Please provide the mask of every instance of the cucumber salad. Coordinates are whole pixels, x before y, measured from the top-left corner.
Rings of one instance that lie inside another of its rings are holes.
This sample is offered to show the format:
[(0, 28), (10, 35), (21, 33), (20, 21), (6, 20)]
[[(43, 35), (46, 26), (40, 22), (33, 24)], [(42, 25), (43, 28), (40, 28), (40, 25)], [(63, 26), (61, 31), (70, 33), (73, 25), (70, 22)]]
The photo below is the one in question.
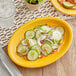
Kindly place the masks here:
[(61, 26), (55, 26), (54, 28), (47, 25), (39, 25), (41, 26), (36, 26), (33, 30), (29, 30), (25, 32), (24, 37), (25, 35), (25, 39), (21, 40), (18, 46), (17, 47), (17, 51), (18, 55), (22, 57), (26, 56), (28, 60), (32, 61), (38, 59), (38, 58), (42, 58), (49, 55), (50, 54), (52, 54), (58, 50), (59, 46), (61, 46), (62, 42), (63, 43), (62, 39), (63, 39), (64, 32), (64, 28)]
[(69, 9), (76, 9), (76, 0), (58, 0), (58, 2), (66, 8)]

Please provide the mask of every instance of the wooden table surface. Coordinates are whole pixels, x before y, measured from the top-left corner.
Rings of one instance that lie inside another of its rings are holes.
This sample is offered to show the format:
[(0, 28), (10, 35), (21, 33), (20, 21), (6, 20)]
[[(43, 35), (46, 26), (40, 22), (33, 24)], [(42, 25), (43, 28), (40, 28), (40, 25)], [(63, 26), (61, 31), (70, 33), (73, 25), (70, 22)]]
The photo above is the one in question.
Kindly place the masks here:
[[(67, 53), (57, 61), (45, 67), (36, 69), (30, 69), (24, 68), (17, 66), (21, 72), (22, 74), (22, 76), (76, 76), (76, 19), (71, 19), (73, 20), (66, 20), (70, 25), (72, 29), (73, 33), (73, 40), (71, 45)], [(4, 47), (4, 50), (7, 50), (7, 47)]]

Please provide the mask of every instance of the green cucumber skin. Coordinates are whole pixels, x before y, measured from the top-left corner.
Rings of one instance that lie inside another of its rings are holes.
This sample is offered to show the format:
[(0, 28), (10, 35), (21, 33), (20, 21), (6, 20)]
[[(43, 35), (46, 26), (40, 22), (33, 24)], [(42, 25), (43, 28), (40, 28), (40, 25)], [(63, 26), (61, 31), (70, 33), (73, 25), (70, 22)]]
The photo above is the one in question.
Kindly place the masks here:
[[(37, 52), (35, 51), (37, 50), (30, 50), (27, 55), (28, 60), (32, 61), (37, 60), (39, 56)], [(35, 52), (38, 56), (34, 59), (29, 59), (29, 53), (30, 51), (34, 51), (34, 54)]]
[[(44, 46), (47, 45), (49, 46), (49, 49), (46, 51), (49, 55), (52, 51), (52, 46), (46, 43), (42, 46), (43, 51), (44, 50)], [(49, 54), (48, 51), (48, 50), (50, 50)]]
[[(18, 45), (17, 50), (18, 53), (25, 53), (28, 48), (28, 46), (24, 46), (24, 45), (22, 45), (21, 43)], [(21, 49), (22, 48), (23, 49), (25, 48), (25, 50), (24, 51), (19, 51), (19, 49)], [(21, 48), (20, 47), (21, 47)], [(23, 47), (23, 48), (22, 47)]]
[[(41, 51), (37, 51), (38, 48), (40, 50), (41, 48), (39, 45), (34, 45), (34, 46), (32, 46), (32, 48), (31, 48), (32, 50), (36, 50), (40, 56), (41, 55)], [(36, 48), (34, 46), (36, 46)], [(39, 47), (37, 48), (37, 47)]]

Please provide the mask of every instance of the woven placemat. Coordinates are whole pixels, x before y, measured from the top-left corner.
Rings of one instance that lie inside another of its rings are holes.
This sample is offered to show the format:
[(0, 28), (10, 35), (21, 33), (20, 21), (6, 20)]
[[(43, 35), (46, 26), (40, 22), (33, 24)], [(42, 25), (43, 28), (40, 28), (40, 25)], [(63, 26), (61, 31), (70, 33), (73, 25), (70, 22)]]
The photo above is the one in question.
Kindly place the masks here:
[(6, 46), (7, 45), (10, 38), (14, 31), (23, 24), (32, 19), (45, 16), (50, 16), (59, 17), (65, 20), (67, 19), (71, 19), (76, 17), (76, 16), (65, 15), (56, 10), (53, 6), (49, 0), (46, 0), (39, 8), (39, 9), (31, 11), (29, 10), (25, 4), (24, 0), (14, 0), (14, 2), (16, 6), (16, 13), (14, 21), (15, 26), (14, 24), (14, 26), (7, 29), (5, 28), (1, 28), (0, 26), (0, 45), (2, 45), (2, 47)]

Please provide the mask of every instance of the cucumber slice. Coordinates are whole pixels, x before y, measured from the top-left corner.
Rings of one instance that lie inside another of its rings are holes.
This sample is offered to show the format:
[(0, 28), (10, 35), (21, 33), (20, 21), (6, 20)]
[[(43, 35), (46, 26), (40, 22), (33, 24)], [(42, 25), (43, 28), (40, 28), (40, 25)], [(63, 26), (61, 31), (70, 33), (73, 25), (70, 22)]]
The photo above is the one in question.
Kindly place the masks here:
[(74, 5), (69, 2), (63, 2), (63, 6), (68, 9), (70, 9), (74, 7)]
[(25, 53), (28, 48), (28, 47), (21, 44), (19, 44), (17, 48), (17, 52), (20, 53)]
[(46, 25), (42, 25), (44, 26), (41, 26), (41, 28), (44, 32), (48, 32), (52, 29), (48, 26)]
[(39, 56), (36, 50), (30, 50), (27, 55), (28, 60), (32, 60), (31, 61), (38, 59), (38, 55)]
[(30, 46), (33, 46), (37, 44), (36, 40), (34, 39), (29, 39)]
[(31, 39), (35, 37), (35, 31), (31, 30), (30, 30), (26, 32), (25, 35), (26, 39)]
[(39, 31), (36, 32), (36, 36), (37, 40), (41, 35), (41, 32)]
[(37, 51), (40, 56), (41, 54), (41, 47), (39, 45), (35, 45), (30, 49), (33, 49)]
[(58, 31), (56, 30), (52, 32), (52, 34), (51, 39), (57, 41), (57, 42), (61, 40), (62, 38), (62, 34)]
[(53, 44), (52, 47), (53, 51), (54, 50), (58, 48), (58, 44)]
[(47, 44), (44, 44), (42, 47), (43, 51), (46, 47), (46, 49), (45, 53), (46, 51), (49, 55), (52, 51), (52, 49), (51, 45)]
[(63, 36), (64, 32), (64, 28), (61, 26), (57, 26), (59, 27), (54, 28), (61, 33)]

